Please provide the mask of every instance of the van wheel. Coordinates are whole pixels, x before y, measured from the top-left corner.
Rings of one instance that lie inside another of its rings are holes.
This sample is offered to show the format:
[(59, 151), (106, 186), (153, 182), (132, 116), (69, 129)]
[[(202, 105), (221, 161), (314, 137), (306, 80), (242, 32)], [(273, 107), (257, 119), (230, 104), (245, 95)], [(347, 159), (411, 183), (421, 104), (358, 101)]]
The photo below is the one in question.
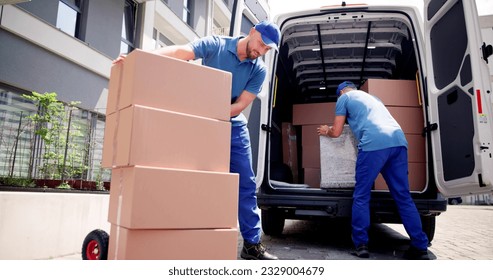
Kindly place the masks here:
[(88, 234), (84, 240), (82, 248), (82, 260), (106, 260), (108, 255), (109, 235), (104, 231), (100, 229), (97, 229), (92, 231)]
[(281, 235), (284, 227), (285, 222), (285, 218), (283, 217), (282, 212), (277, 209), (262, 209), (261, 212), (261, 216), (262, 228), (263, 232), (267, 235), (276, 236)]
[(435, 234), (436, 222), (436, 216), (421, 216), (422, 228), (427, 236), (430, 244), (433, 239)]

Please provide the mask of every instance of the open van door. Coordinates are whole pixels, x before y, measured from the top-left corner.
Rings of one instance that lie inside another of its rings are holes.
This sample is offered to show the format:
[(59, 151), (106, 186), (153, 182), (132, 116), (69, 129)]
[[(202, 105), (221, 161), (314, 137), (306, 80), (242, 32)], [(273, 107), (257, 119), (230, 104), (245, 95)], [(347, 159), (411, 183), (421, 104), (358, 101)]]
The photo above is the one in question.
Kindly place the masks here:
[[(426, 79), (426, 87), (428, 104), (429, 122), (425, 131), (431, 135), (434, 170), (437, 187), (443, 195), (448, 197), (491, 192), (493, 188), (493, 177), (492, 100), (488, 69), (486, 64), (489, 54), (488, 48), (482, 43), (475, 1), (463, 0), (442, 1), (438, 0), (424, 0), (424, 18), (427, 74)], [(493, 63), (492, 57), (489, 63)]]

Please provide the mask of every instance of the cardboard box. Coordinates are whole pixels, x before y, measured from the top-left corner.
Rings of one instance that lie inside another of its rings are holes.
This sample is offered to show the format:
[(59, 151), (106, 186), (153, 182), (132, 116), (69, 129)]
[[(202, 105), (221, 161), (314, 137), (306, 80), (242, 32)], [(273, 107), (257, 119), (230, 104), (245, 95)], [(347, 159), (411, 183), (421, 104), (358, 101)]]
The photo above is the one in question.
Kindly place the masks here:
[(321, 173), (320, 168), (305, 168), (303, 169), (304, 173), (304, 183), (308, 185), (312, 188), (318, 188), (320, 187), (321, 177)]
[(137, 166), (112, 169), (108, 221), (113, 224), (131, 229), (196, 229), (219, 228), (237, 228), (239, 174), (173, 169)]
[(114, 113), (118, 110), (119, 100), (118, 101), (120, 90), (123, 71), (123, 66), (122, 62), (117, 64), (113, 64), (111, 68), (108, 89), (108, 94), (106, 112), (107, 116)]
[(393, 117), (399, 124), (404, 132), (404, 133), (409, 134), (421, 134), (423, 130), (424, 126), (424, 122), (423, 111), (421, 107), (403, 107), (387, 106), (387, 108)]
[(416, 80), (397, 80), (375, 79), (368, 79), (360, 88), (360, 89), (377, 97), (387, 106), (421, 107), (419, 98), (417, 88)]
[(102, 156), (101, 166), (105, 168), (111, 168), (116, 161), (116, 154), (114, 151), (118, 148), (116, 147), (117, 141), (116, 134), (118, 122), (118, 113), (114, 113), (106, 116), (104, 134)]
[(405, 134), (408, 144), (408, 162), (414, 162), (421, 163), (426, 162), (425, 138), (421, 135), (417, 134)]
[(313, 125), (303, 125), (302, 128), (302, 145), (305, 146), (315, 146), (319, 147), (320, 143), (319, 136), (317, 132), (317, 128), (323, 124), (317, 124)]
[(131, 105), (140, 105), (226, 121), (230, 120), (231, 87), (232, 77), (231, 73), (181, 60), (155, 54), (137, 49), (131, 52), (125, 59), (123, 64), (117, 64), (112, 66), (110, 77), (108, 102), (106, 115), (108, 115)]
[(108, 118), (103, 150), (103, 167), (131, 166), (136, 165), (171, 168), (224, 172), (229, 172), (230, 162), (231, 122), (210, 119), (135, 105), (117, 112), (115, 116)]
[(333, 138), (325, 136), (320, 136), (320, 151), (321, 179), (320, 188), (347, 188), (354, 187), (355, 181), (355, 170), (357, 154), (357, 141), (348, 125), (344, 125), (342, 133), (338, 138)]
[(302, 168), (320, 168), (320, 145), (308, 145), (306, 146), (302, 146)]
[(311, 103), (309, 104), (297, 104), (293, 105), (293, 125), (332, 124), (335, 117), (335, 103)]
[[(408, 168), (409, 172), (408, 176), (409, 180), (410, 191), (414, 191), (419, 192), (424, 190), (426, 186), (426, 163), (409, 163)], [(388, 187), (384, 180), (382, 175), (379, 174), (375, 182), (375, 190), (388, 190)]]
[(238, 248), (238, 231), (235, 229), (212, 229), (190, 230), (134, 230), (121, 227), (115, 225), (111, 225), (108, 258), (110, 260), (236, 260)]
[(298, 172), (298, 162), (297, 141), (296, 128), (290, 123), (283, 122), (282, 125), (282, 134), (283, 156), (283, 163), (289, 166), (293, 175), (293, 182), (297, 183), (299, 179)]

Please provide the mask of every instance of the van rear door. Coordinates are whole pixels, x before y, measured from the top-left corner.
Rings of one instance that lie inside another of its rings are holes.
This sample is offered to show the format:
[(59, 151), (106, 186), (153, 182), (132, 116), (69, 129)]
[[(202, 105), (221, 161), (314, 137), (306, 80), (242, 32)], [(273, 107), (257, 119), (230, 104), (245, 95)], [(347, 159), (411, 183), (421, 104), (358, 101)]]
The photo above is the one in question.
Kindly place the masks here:
[(491, 192), (493, 188), (493, 172), (492, 105), (491, 88), (486, 61), (487, 57), (483, 57), (481, 34), (478, 22), (475, 1), (453, 0), (454, 1), (425, 0), (424, 12), (426, 55), (426, 65), (427, 71), (425, 96), (427, 95), (429, 119), (426, 130), (431, 134), (434, 171), (437, 186), (442, 194), (449, 197), (454, 196)]

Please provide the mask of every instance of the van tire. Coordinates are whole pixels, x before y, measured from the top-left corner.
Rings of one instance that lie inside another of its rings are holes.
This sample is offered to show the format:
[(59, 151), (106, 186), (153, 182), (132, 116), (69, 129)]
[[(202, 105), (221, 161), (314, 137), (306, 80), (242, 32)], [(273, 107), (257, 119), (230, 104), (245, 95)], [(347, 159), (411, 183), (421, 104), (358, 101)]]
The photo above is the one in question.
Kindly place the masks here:
[(430, 244), (433, 239), (435, 234), (436, 222), (436, 216), (421, 216), (422, 229), (427, 236)]
[(282, 212), (277, 209), (262, 209), (261, 212), (261, 219), (262, 229), (264, 233), (264, 234), (272, 236), (278, 236), (282, 234), (285, 222), (285, 218), (282, 214)]

